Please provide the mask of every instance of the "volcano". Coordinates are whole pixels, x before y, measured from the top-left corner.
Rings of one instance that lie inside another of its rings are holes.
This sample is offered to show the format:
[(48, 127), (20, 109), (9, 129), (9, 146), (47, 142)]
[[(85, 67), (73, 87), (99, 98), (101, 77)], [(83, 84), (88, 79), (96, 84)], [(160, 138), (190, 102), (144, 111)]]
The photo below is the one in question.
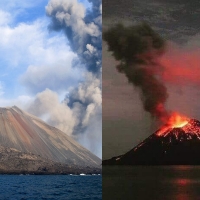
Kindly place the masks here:
[(108, 160), (103, 160), (103, 165), (200, 165), (200, 123), (197, 119), (185, 119), (173, 126), (169, 126), (169, 124), (164, 126), (146, 139), (134, 148), (125, 154), (120, 156), (114, 157)]
[(48, 172), (48, 168), (52, 172), (56, 173), (60, 170), (66, 172), (70, 172), (83, 170), (85, 173), (89, 169), (88, 171), (93, 171), (90, 169), (99, 169), (100, 172), (101, 164), (101, 159), (99, 158), (83, 147), (65, 133), (56, 128), (51, 126), (47, 124), (43, 121), (36, 117), (22, 110), (15, 106), (12, 107), (0, 108), (0, 172), (13, 171), (14, 169), (18, 172), (23, 171), (35, 171), (39, 170), (39, 172), (43, 171)]

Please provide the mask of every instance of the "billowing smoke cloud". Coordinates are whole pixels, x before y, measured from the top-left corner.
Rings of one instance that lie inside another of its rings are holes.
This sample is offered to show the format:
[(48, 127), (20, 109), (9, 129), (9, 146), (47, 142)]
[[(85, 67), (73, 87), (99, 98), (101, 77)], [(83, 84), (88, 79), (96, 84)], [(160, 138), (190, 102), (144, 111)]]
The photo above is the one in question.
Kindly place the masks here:
[(144, 109), (152, 115), (152, 117), (156, 118), (162, 121), (166, 120), (168, 117), (168, 113), (165, 108), (165, 103), (168, 97), (167, 89), (163, 83), (159, 76), (164, 68), (160, 65), (158, 61), (160, 57), (165, 51), (165, 41), (155, 32), (151, 28), (148, 24), (144, 23), (136, 26), (124, 27), (121, 23), (108, 30), (104, 33), (104, 40), (107, 42), (109, 50), (113, 52), (113, 56), (121, 63), (117, 67), (118, 71), (125, 74), (128, 79), (130, 83), (140, 88), (141, 93), (141, 97), (143, 104)]
[(99, 72), (101, 65), (101, 56), (102, 52), (101, 39), (101, 31), (102, 27), (101, 23), (102, 19), (101, 14), (101, 0), (88, 0), (92, 3), (92, 7), (91, 11), (86, 11), (82, 4), (78, 3), (77, 0), (51, 0), (48, 4), (46, 8), (47, 15), (51, 18), (50, 30), (54, 30), (56, 31), (63, 30), (67, 37), (72, 50), (78, 54), (81, 62), (84, 64), (89, 71), (95, 73)]
[(97, 118), (101, 119), (101, 114), (102, 96), (100, 87), (101, 83), (100, 80), (90, 73), (88, 73), (85, 82), (79, 84), (78, 88), (73, 88), (68, 95), (65, 100), (68, 106), (72, 109), (73, 109), (75, 115), (78, 120), (75, 128), (74, 129), (74, 134), (79, 134), (79, 132), (84, 132), (90, 124), (90, 121), (97, 117)]
[(102, 98), (101, 83), (100, 78), (95, 76), (91, 73), (86, 73), (86, 79), (84, 82), (80, 83), (78, 87), (72, 89), (69, 94), (66, 98), (65, 101), (72, 111), (76, 119), (76, 123), (72, 132), (73, 136), (77, 138), (77, 140), (90, 150), (98, 155), (102, 154), (101, 150), (102, 146)]
[(40, 93), (38, 93), (35, 99), (31, 104), (28, 109), (28, 113), (29, 112), (44, 119), (45, 121), (53, 126), (54, 126), (65, 132), (69, 135), (72, 135), (73, 130), (76, 123), (76, 119), (74, 115), (73, 116), (73, 111), (65, 104), (64, 103), (60, 103), (57, 93), (54, 92), (48, 89), (46, 89), (46, 90)]
[(91, 8), (87, 11), (83, 5), (76, 0), (50, 0), (46, 8), (46, 14), (51, 18), (51, 23), (49, 26), (50, 31), (63, 31), (66, 37), (66, 40), (69, 44), (71, 49), (77, 56), (76, 60), (73, 61), (73, 66), (78, 68), (82, 67), (81, 73), (85, 70), (85, 79), (76, 87), (70, 89), (64, 100), (60, 104), (57, 94), (48, 89), (38, 94), (35, 100), (32, 104), (29, 109), (30, 112), (45, 119), (48, 123), (59, 128), (76, 139), (84, 146), (100, 157), (102, 154), (101, 150), (102, 146), (102, 110), (101, 77), (101, 70), (102, 40), (101, 36), (102, 22), (102, 8), (100, 0), (88, 0), (91, 4)]

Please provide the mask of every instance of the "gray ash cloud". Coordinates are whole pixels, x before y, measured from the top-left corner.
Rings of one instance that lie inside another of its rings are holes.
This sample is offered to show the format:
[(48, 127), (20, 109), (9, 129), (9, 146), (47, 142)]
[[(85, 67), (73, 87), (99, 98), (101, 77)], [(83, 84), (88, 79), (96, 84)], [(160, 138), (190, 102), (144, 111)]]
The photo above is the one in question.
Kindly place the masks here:
[(62, 30), (65, 34), (69, 42), (71, 48), (74, 52), (78, 54), (80, 61), (84, 64), (88, 71), (95, 73), (98, 73), (101, 67), (101, 62), (102, 48), (101, 41), (102, 43), (101, 34), (102, 25), (101, 12), (101, 0), (88, 0), (92, 5), (91, 9), (86, 11), (82, 5), (76, 1), (68, 0), (70, 1), (58, 0), (51, 0), (48, 4), (46, 8), (47, 15), (51, 18), (51, 24), (49, 25), (49, 29), (55, 31), (60, 31)]

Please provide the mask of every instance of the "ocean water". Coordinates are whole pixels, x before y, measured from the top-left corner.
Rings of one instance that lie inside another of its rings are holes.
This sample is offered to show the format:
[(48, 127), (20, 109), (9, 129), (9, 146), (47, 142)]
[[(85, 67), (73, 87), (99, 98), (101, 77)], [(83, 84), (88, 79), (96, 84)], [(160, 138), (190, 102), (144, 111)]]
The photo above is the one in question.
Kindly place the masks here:
[(0, 200), (98, 200), (102, 199), (102, 176), (98, 175), (90, 176), (81, 176), (59, 175), (0, 175)]
[(127, 200), (185, 200), (200, 200), (200, 166), (129, 166), (103, 166), (103, 183), (102, 187), (103, 191), (103, 200), (122, 200), (120, 199)]

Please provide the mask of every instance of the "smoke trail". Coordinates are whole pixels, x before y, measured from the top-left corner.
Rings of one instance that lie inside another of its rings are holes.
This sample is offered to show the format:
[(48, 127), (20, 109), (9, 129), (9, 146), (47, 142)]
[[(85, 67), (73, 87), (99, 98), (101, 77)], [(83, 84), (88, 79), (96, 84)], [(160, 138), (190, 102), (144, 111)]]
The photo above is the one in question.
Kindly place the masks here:
[(144, 109), (148, 112), (154, 117), (162, 121), (166, 120), (168, 117), (168, 113), (166, 110), (164, 105), (168, 97), (167, 89), (163, 83), (160, 79), (159, 75), (162, 70), (162, 66), (159, 65), (158, 58), (164, 53), (165, 49), (165, 42), (158, 34), (154, 32), (148, 24), (144, 23), (136, 26), (125, 27), (121, 24), (116, 25), (105, 32), (103, 36), (108, 45), (109, 51), (112, 51), (113, 55), (120, 63), (117, 67), (118, 71), (125, 74), (128, 79), (130, 83), (140, 88), (141, 92), (141, 97), (143, 104)]

